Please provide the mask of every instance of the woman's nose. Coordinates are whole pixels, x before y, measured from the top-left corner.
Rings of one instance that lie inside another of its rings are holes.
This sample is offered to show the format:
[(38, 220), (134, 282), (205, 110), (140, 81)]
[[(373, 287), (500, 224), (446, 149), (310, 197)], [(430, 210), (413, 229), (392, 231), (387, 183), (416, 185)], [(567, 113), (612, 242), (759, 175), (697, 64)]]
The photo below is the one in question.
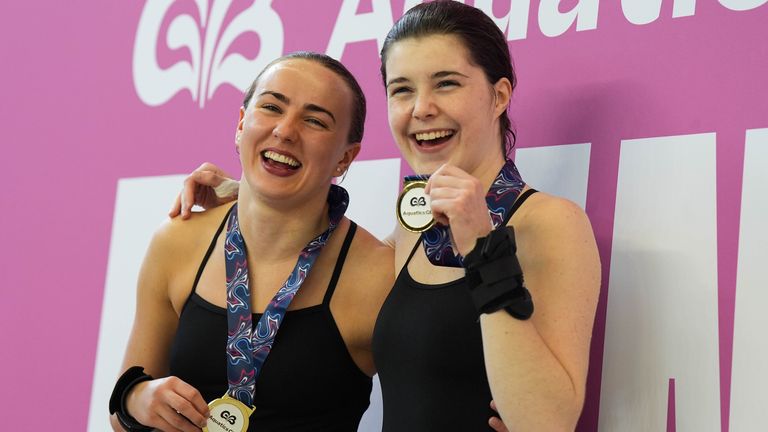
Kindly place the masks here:
[(295, 142), (296, 138), (297, 130), (294, 120), (287, 116), (281, 119), (275, 126), (272, 132), (273, 136), (280, 140), (282, 142), (288, 142), (290, 143)]
[(412, 116), (417, 119), (424, 120), (435, 116), (437, 112), (437, 108), (435, 104), (431, 94), (427, 93), (421, 93), (416, 96), (413, 109)]

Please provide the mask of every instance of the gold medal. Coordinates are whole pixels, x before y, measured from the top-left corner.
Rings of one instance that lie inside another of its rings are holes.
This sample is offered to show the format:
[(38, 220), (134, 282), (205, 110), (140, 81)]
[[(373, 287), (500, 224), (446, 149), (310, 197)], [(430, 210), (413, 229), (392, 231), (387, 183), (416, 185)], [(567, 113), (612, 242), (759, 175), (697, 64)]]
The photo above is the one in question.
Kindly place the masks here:
[(255, 409), (247, 406), (238, 400), (226, 394), (225, 395), (212, 401), (208, 404), (210, 412), (206, 427), (202, 428), (204, 432), (243, 432), (247, 431), (249, 423), (249, 418)]
[(397, 218), (401, 226), (405, 229), (412, 232), (422, 232), (427, 230), (435, 224), (432, 214), (429, 197), (424, 191), (428, 182), (422, 180), (405, 182), (404, 188), (399, 197), (396, 208), (396, 212)]

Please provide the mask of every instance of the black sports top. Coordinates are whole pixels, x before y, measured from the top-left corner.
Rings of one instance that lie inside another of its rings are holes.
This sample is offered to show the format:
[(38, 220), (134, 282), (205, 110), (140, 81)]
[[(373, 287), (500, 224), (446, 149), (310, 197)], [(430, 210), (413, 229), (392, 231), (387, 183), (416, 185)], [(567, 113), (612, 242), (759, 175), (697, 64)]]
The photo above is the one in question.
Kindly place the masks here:
[[(372, 381), (354, 364), (328, 307), (344, 263), (348, 249), (356, 230), (356, 224), (352, 222), (341, 249), (328, 287), (321, 304), (287, 312), (268, 358), (256, 382), (254, 403), (256, 408), (250, 419), (248, 431), (356, 431), (362, 415), (368, 407)], [(182, 310), (170, 355), (170, 374), (176, 376), (199, 390), (206, 402), (221, 397), (227, 390), (227, 362), (225, 350), (227, 339), (227, 322), (226, 309), (210, 303), (195, 293), (198, 281), (225, 223), (221, 223), (200, 266), (191, 293)], [(253, 314), (254, 324), (262, 314)]]
[[(425, 285), (414, 280), (408, 270), (408, 264), (421, 243), (419, 238), (401, 271), (377, 318), (373, 339), (373, 353), (381, 384), (384, 404), (383, 432), (434, 431), (489, 431), (488, 419), (496, 414), (488, 407), (492, 398), (485, 369), (480, 324), (464, 278), (437, 285)], [(529, 189), (518, 198), (510, 212), (509, 218), (535, 190)]]

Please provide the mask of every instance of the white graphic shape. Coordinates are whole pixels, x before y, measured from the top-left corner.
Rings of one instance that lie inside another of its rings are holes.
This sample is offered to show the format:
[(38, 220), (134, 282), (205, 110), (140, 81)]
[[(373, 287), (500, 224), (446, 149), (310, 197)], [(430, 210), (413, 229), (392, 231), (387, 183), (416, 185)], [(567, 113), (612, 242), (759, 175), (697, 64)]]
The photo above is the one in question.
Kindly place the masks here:
[(747, 130), (744, 165), (735, 309), (730, 420), (730, 431), (745, 431), (758, 430), (768, 424), (768, 392), (768, 369), (766, 365), (768, 358), (768, 338), (764, 335), (768, 325), (768, 289), (768, 270), (766, 266), (768, 255), (766, 248), (768, 244), (768, 168), (768, 129)]
[(395, 205), (399, 194), (401, 160), (398, 158), (388, 159), (357, 161), (351, 164), (346, 176), (340, 184), (349, 192), (350, 202), (346, 215), (359, 224), (378, 238), (383, 239), (393, 232), (396, 225)]
[(507, 33), (507, 41), (525, 39), (527, 35), (530, 4), (530, 0), (509, 0), (510, 4), (508, 12), (505, 16), (500, 17), (496, 17), (493, 12), (493, 4), (497, 1), (493, 0), (475, 0), (475, 7), (481, 10), (492, 19), (502, 32)]
[(563, 13), (559, 12), (559, 5), (563, 0), (541, 0), (538, 19), (540, 28), (543, 34), (549, 37), (554, 37), (559, 36), (569, 29), (575, 20), (576, 23), (576, 31), (591, 30), (597, 28), (597, 23), (599, 4), (599, 0), (579, 0), (577, 5), (573, 7), (570, 11)]
[(716, 154), (714, 133), (623, 141), (621, 145), (608, 297), (599, 426), (600, 431), (644, 432), (666, 430), (668, 387), (669, 378), (675, 378), (676, 427), (680, 431), (720, 431), (720, 407), (718, 321), (716, 187)]
[(736, 11), (744, 11), (756, 8), (765, 4), (768, 3), (768, 0), (719, 0), (720, 4), (729, 9)]
[(591, 146), (588, 142), (583, 144), (576, 144), (526, 148), (516, 149), (515, 162), (525, 182), (532, 187), (538, 190), (569, 199), (585, 209), (588, 182), (590, 151)]
[(88, 432), (99, 432), (111, 430), (109, 424), (108, 403), (110, 394), (119, 374), (134, 315), (136, 300), (136, 286), (139, 269), (152, 235), (167, 217), (169, 205), (178, 193), (186, 175), (127, 179), (118, 180), (105, 288), (88, 422)]
[[(259, 71), (271, 60), (281, 55), (283, 47), (283, 26), (280, 17), (271, 7), (271, 0), (257, 0), (225, 26), (224, 20), (233, 0), (213, 0), (211, 4), (205, 0), (195, 0), (201, 22), (188, 14), (181, 14), (172, 18), (169, 24), (165, 41), (169, 49), (187, 48), (191, 59), (180, 61), (165, 69), (160, 66), (157, 56), (157, 46), (161, 36), (162, 23), (174, 2), (170, 0), (148, 0), (144, 7), (138, 26), (134, 48), (132, 69), (135, 89), (140, 100), (150, 106), (162, 105), (182, 90), (188, 90), (192, 98), (202, 108), (222, 84), (229, 84), (241, 91), (245, 91)], [(236, 52), (226, 53), (238, 36), (251, 32), (259, 35), (260, 45), (258, 55), (251, 60)]]
[[(658, 19), (660, 15), (662, 0), (622, 0), (621, 3), (623, 12), (628, 21), (637, 25), (644, 25), (652, 22)], [(691, 16), (695, 14), (696, 0), (675, 0), (673, 6), (673, 18)]]
[(393, 22), (392, 10), (389, 0), (372, 0), (372, 12), (356, 15), (361, 0), (344, 0), (335, 23), (326, 53), (326, 55), (340, 60), (347, 44), (369, 40), (377, 40), (377, 52), (381, 50), (385, 38)]

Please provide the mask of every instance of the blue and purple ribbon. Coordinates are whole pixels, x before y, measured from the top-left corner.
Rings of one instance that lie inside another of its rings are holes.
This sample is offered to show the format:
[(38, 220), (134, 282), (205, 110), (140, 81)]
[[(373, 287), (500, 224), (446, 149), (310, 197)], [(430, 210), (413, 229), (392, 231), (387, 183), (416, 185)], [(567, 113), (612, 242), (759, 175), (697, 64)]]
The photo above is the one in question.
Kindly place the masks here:
[(307, 277), (322, 249), (341, 220), (348, 206), (349, 198), (345, 189), (336, 185), (331, 185), (328, 197), (329, 211), (329, 228), (308, 243), (300, 253), (294, 269), (269, 304), (254, 330), (252, 324), (251, 300), (249, 285), (246, 246), (241, 233), (237, 213), (237, 203), (233, 208), (228, 219), (224, 250), (226, 265), (226, 275), (228, 338), (226, 349), (227, 355), (228, 395), (237, 399), (248, 406), (253, 407), (256, 380), (271, 350), (275, 337), (289, 305)]
[[(494, 229), (508, 222), (509, 212), (525, 185), (514, 163), (507, 159), (504, 165), (491, 185), (486, 197), (486, 201)], [(422, 234), (422, 240), (425, 252), (430, 262), (434, 265), (452, 267), (463, 267), (463, 257), (454, 251), (448, 226), (436, 224)], [(428, 175), (405, 176), (405, 182), (428, 179)]]

